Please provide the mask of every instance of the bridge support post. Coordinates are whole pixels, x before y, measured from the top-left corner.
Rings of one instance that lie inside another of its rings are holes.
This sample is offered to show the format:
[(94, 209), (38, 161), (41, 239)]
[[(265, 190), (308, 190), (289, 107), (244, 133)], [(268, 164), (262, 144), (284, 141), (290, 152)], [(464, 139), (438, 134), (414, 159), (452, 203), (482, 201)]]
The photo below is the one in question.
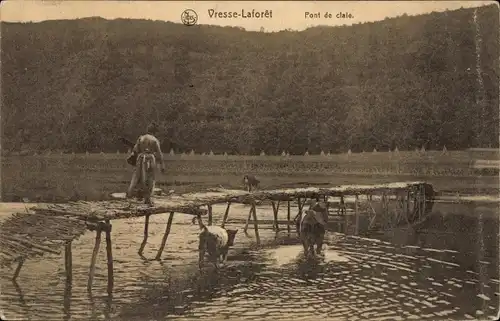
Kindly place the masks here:
[(212, 205), (207, 205), (208, 211), (208, 226), (211, 226), (213, 222), (213, 216)]
[(419, 210), (419, 220), (417, 221), (421, 222), (423, 220), (425, 213), (426, 201), (426, 197), (425, 188), (424, 184), (420, 184), (419, 187), (419, 197), (420, 203)]
[(420, 192), (418, 186), (414, 194), (414, 206), (412, 217), (412, 222), (418, 221), (419, 217), (419, 206), (420, 208), (419, 196)]
[(272, 202), (273, 212), (274, 217), (273, 226), (273, 231), (274, 229), (277, 233), (279, 231), (278, 214), (280, 203), (279, 199), (277, 203), (276, 204), (273, 200)]
[(222, 222), (221, 227), (224, 227), (228, 217), (231, 204), (231, 202), (228, 202), (227, 205), (226, 209)]
[(244, 228), (244, 230), (243, 228), (245, 235), (247, 232), (249, 223), (252, 216), (253, 208), (254, 207), (251, 207), (248, 214)]
[(170, 232), (173, 219), (174, 215), (174, 212), (170, 212), (165, 232), (162, 240), (161, 245), (159, 249), (155, 258), (156, 260), (160, 260), (161, 256), (166, 244), (168, 236)]
[(291, 217), (291, 207), (290, 207), (291, 205), (289, 199), (287, 202), (287, 231), (289, 235), (291, 232), (290, 224), (292, 223), (290, 221)]
[(99, 251), (101, 240), (101, 232), (102, 232), (100, 227), (97, 227), (96, 232), (95, 244), (94, 247), (91, 259), (87, 289), (90, 293), (91, 291), (95, 272), (95, 268), (97, 257), (97, 255)]
[(65, 246), (65, 272), (66, 278), (64, 294), (64, 300), (63, 304), (64, 308), (64, 313), (69, 316), (71, 307), (72, 287), (72, 241), (68, 241)]
[(138, 253), (140, 256), (143, 256), (143, 251), (145, 247), (146, 243), (147, 245), (148, 235), (149, 223), (150, 215), (146, 213), (145, 218), (144, 233), (144, 237), (140, 247)]
[(251, 210), (253, 218), (254, 224), (254, 228), (256, 240), (257, 245), (260, 245), (260, 239), (258, 223), (257, 219), (256, 208), (255, 202), (252, 202), (252, 210)]
[(66, 285), (71, 286), (72, 282), (72, 242), (70, 241), (66, 243), (65, 248), (65, 267), (66, 281)]
[(410, 191), (407, 191), (406, 196), (402, 196), (404, 209), (402, 209), (402, 212), (404, 216), (408, 229), (409, 227), (410, 229), (411, 225), (409, 218), (410, 212)]
[(355, 195), (355, 232), (354, 230), (355, 235), (358, 235), (359, 233), (359, 203), (359, 199), (358, 195)]
[[(111, 234), (111, 225), (109, 220), (105, 220), (105, 222), (99, 222), (94, 225), (90, 229), (96, 231), (95, 245), (93, 250), (89, 272), (89, 276), (87, 286), (87, 290), (91, 294), (96, 265), (97, 257), (99, 252), (101, 240), (101, 236), (103, 231), (105, 232), (106, 242), (107, 261), (108, 275), (108, 293), (111, 293), (113, 286), (113, 261), (112, 257)], [(69, 270), (72, 263), (71, 262), (71, 243), (66, 248), (66, 265)]]
[(377, 213), (373, 207), (372, 202), (372, 195), (370, 194), (367, 200), (368, 203), (373, 214), (373, 215), (370, 220), (368, 227), (368, 229), (372, 229), (375, 224), (375, 221), (377, 217)]
[(410, 224), (410, 220), (411, 208), (410, 202), (411, 198), (411, 191), (409, 190), (407, 191), (406, 200), (406, 212), (405, 210), (406, 215), (405, 215), (408, 226), (409, 228)]
[(387, 226), (391, 224), (391, 218), (389, 215), (388, 197), (386, 193), (384, 192), (382, 195), (381, 199), (382, 207), (382, 221), (384, 225), (384, 229), (388, 227)]
[(399, 195), (401, 194), (396, 194), (396, 203), (398, 207), (397, 209), (394, 213), (395, 226), (399, 226), (402, 218), (404, 214), (404, 196)]
[(341, 195), (340, 198), (339, 210), (340, 212), (344, 217), (344, 234), (348, 235), (349, 218), (347, 214), (347, 213), (345, 205), (344, 195)]
[(295, 217), (294, 220), (296, 227), (296, 231), (298, 235), (300, 233), (299, 228), (300, 230), (300, 223), (301, 221), (303, 208), (305, 204), (306, 200), (305, 197), (303, 202), (301, 202), (301, 198), (299, 197), (297, 201), (298, 205), (298, 213)]
[(20, 273), (22, 267), (24, 263), (24, 258), (22, 257), (20, 257), (18, 263), (18, 264), (15, 271), (13, 276), (12, 279), (13, 282), (16, 282), (16, 280)]
[(107, 290), (109, 296), (110, 294), (111, 296), (114, 285), (114, 280), (113, 261), (112, 250), (111, 233), (112, 225), (111, 225), (109, 220), (106, 220), (106, 227), (105, 234), (106, 243), (107, 265), (107, 269), (108, 279)]

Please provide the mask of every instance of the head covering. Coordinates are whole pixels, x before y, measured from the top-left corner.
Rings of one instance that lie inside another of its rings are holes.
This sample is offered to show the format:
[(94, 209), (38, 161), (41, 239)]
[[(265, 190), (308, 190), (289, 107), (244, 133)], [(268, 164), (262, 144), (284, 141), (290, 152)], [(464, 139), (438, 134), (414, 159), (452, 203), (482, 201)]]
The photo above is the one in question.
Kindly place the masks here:
[(310, 209), (311, 210), (319, 212), (323, 212), (327, 211), (326, 204), (323, 202), (316, 202), (316, 201), (311, 204)]
[(154, 135), (158, 133), (158, 126), (156, 125), (157, 124), (153, 122), (149, 124), (147, 128), (147, 133), (150, 134)]

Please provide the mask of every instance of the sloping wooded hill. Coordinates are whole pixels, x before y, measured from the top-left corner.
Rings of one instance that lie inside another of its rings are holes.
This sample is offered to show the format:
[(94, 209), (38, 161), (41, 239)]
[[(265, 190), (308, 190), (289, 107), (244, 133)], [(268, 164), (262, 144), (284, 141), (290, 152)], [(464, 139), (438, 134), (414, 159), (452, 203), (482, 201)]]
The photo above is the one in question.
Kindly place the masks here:
[(497, 5), (416, 16), (403, 16), (378, 22), (339, 27), (316, 27), (301, 32), (287, 31), (272, 33), (248, 32), (238, 28), (203, 26), (186, 27), (178, 24), (154, 21), (94, 18), (36, 23), (2, 23), (2, 144), (5, 149), (114, 151), (122, 145), (115, 139), (121, 135), (135, 138), (152, 118), (161, 125), (164, 148), (193, 149), (198, 152), (259, 153), (278, 154), (285, 150), (294, 153), (332, 151), (385, 149), (397, 146), (400, 150), (414, 147), (459, 149), (474, 146), (498, 146), (499, 18)]

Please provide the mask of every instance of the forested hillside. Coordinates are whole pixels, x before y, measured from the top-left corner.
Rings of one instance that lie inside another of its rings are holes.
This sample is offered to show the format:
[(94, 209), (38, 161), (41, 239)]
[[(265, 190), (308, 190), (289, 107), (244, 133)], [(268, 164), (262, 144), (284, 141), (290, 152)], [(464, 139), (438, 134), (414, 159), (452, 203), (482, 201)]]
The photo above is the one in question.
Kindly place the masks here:
[(378, 22), (339, 27), (316, 27), (301, 32), (287, 31), (272, 33), (250, 32), (238, 28), (205, 26), (186, 27), (179, 24), (158, 21), (93, 18), (35, 23), (1, 23), (2, 97), (2, 148), (9, 150), (115, 151), (123, 145), (116, 138), (122, 135), (134, 139), (152, 119), (161, 124), (164, 148), (167, 152), (173, 142), (177, 148), (201, 152), (254, 153), (280, 154), (283, 150), (298, 154), (306, 152), (385, 149), (389, 148), (412, 149), (416, 147), (457, 149), (475, 146), (498, 146), (499, 128), (499, 82), (498, 5), (476, 9), (464, 9), (413, 17), (403, 16)]

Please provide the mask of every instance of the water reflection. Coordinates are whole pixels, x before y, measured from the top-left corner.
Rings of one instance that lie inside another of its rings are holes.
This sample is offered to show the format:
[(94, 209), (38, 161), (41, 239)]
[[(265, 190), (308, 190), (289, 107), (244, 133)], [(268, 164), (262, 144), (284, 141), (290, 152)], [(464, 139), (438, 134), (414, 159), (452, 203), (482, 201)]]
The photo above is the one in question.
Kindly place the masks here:
[(71, 310), (72, 290), (72, 283), (67, 280), (65, 287), (63, 303), (63, 308), (64, 320), (66, 321), (71, 319)]
[(30, 308), (25, 299), (25, 297), (24, 293), (22, 289), (19, 285), (16, 280), (12, 280), (12, 284), (14, 288), (21, 307), (24, 314), (27, 315), (29, 314), (30, 310)]
[[(23, 284), (18, 286), (2, 281), (2, 299), (12, 303), (11, 315), (69, 320), (73, 318), (119, 320), (189, 320), (197, 317), (206, 320), (228, 318), (270, 320), (282, 319), (341, 318), (348, 316), (353, 319), (385, 318), (392, 319), (489, 318), (498, 311), (499, 278), (498, 273), (498, 218), (480, 214), (476, 208), (471, 214), (440, 213), (438, 205), (431, 220), (417, 229), (400, 228), (382, 233), (365, 233), (360, 237), (346, 236), (332, 231), (328, 233), (324, 256), (306, 260), (302, 253), (302, 247), (294, 236), (262, 229), (260, 237), (268, 243), (264, 249), (253, 248), (247, 244), (230, 252), (227, 264), (219, 271), (209, 267), (200, 272), (196, 263), (196, 226), (192, 227), (189, 222), (177, 221), (173, 223), (186, 226), (172, 230), (171, 241), (179, 246), (175, 248), (169, 243), (162, 261), (142, 260), (136, 252), (141, 240), (137, 223), (116, 224), (115, 297), (104, 295), (107, 277), (98, 267), (93, 295), (87, 296), (84, 289), (92, 247), (75, 255), (73, 286), (60, 287), (54, 283), (44, 284), (40, 277), (44, 263), (30, 263), (34, 267), (25, 267), (22, 273)], [(166, 219), (152, 220), (150, 241), (145, 253), (147, 257), (154, 257)], [(93, 241), (92, 234), (87, 241), (83, 235), (82, 244)], [(33, 268), (36, 274), (28, 275)], [(78, 255), (86, 258), (80, 261)]]
[(298, 261), (297, 268), (297, 275), (300, 279), (309, 280), (314, 280), (325, 273), (325, 265), (320, 263), (324, 263), (324, 257), (320, 257), (308, 258), (303, 257)]
[[(288, 245), (265, 250), (244, 252), (230, 259), (234, 263), (220, 273), (208, 274), (202, 277), (192, 276), (194, 290), (174, 293), (168, 285), (163, 290), (170, 293), (153, 309), (150, 301), (142, 301), (122, 311), (121, 318), (126, 319), (132, 316), (131, 311), (150, 316), (154, 315), (156, 319), (176, 318), (180, 320), (193, 318), (214, 319), (228, 317), (270, 319), (306, 317), (339, 318), (348, 317), (363, 319), (377, 317), (397, 318), (433, 319), (474, 315), (492, 316), (498, 308), (498, 302), (490, 300), (499, 284), (487, 277), (486, 296), (476, 295), (482, 302), (470, 298), (471, 294), (477, 292), (477, 281), (472, 283), (468, 272), (461, 269), (459, 264), (454, 263), (454, 253), (428, 248), (396, 246), (388, 242), (330, 234), (324, 257), (306, 260), (301, 253), (301, 245)], [(149, 300), (158, 300), (160, 296), (157, 291), (148, 293)], [(184, 307), (176, 310), (172, 301)], [(143, 311), (136, 310), (142, 306), (152, 307)], [(441, 264), (447, 261), (455, 265)]]

